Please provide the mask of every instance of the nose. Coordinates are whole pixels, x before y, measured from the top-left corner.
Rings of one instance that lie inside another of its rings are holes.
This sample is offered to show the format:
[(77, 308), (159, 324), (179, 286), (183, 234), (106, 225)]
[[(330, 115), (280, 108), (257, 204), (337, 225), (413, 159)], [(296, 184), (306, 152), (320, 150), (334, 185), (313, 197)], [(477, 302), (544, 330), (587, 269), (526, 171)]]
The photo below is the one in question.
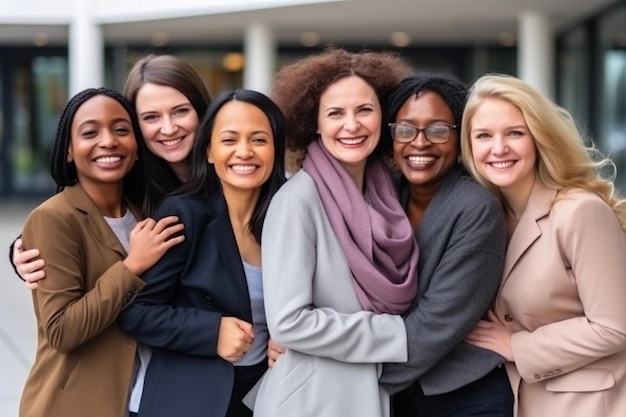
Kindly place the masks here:
[(360, 127), (360, 123), (357, 118), (353, 115), (347, 115), (343, 127), (346, 131), (351, 131), (349, 132), (356, 131)]
[(118, 142), (118, 139), (114, 132), (108, 131), (110, 130), (105, 130), (101, 136), (101, 138), (99, 142), (99, 145), (104, 148), (111, 148), (117, 146)]
[(253, 155), (252, 149), (248, 141), (240, 141), (237, 145), (235, 153), (236, 156), (240, 158), (245, 159), (249, 158)]
[(427, 147), (431, 145), (431, 143), (426, 137), (424, 130), (419, 130), (416, 136), (411, 143), (411, 145), (416, 147), (419, 148), (423, 148)]
[(496, 155), (502, 155), (507, 153), (509, 149), (507, 145), (505, 140), (500, 136), (496, 136), (492, 142), (491, 154)]
[(170, 117), (163, 117), (162, 121), (161, 122), (161, 129), (160, 127), (161, 132), (165, 135), (170, 135), (176, 132), (176, 131), (178, 127)]

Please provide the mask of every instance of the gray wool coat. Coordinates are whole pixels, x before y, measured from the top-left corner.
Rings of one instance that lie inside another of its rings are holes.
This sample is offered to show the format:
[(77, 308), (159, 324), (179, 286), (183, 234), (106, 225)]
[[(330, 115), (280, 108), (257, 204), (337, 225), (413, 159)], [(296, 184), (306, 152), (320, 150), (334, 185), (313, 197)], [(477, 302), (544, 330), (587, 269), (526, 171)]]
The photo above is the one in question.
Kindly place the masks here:
[[(504, 362), (503, 358), (496, 353), (468, 345), (462, 341), (488, 309), (495, 295), (502, 276), (506, 246), (506, 236), (502, 206), (495, 196), (477, 183), (459, 167), (454, 167), (446, 177), (427, 208), (417, 233), (420, 256), (418, 267), (418, 295), (409, 313), (404, 316), (408, 335), (408, 349), (409, 357), (407, 363), (385, 364), (380, 382), (391, 393), (396, 393), (418, 381), (427, 396), (450, 392), (479, 379)], [(401, 189), (401, 199), (404, 205), (408, 204), (408, 185)]]

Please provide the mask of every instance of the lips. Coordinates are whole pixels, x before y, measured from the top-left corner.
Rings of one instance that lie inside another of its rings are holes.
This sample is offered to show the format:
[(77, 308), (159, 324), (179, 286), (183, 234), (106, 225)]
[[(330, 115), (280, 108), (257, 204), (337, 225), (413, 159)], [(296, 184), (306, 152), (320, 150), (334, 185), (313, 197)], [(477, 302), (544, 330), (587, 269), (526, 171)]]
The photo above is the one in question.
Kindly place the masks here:
[(244, 174), (250, 173), (255, 171), (259, 167), (256, 165), (245, 164), (247, 165), (240, 164), (236, 164), (238, 165), (231, 165), (230, 167), (234, 172)]
[(438, 158), (432, 155), (410, 155), (405, 157), (406, 164), (409, 168), (418, 169), (423, 169), (429, 167), (433, 165)]
[(166, 146), (174, 146), (178, 144), (183, 141), (183, 139), (182, 137), (180, 138), (173, 139), (158, 141), (162, 144)]
[(351, 138), (346, 138), (338, 139), (339, 142), (343, 145), (349, 146), (358, 145), (364, 142), (367, 138), (367, 136), (361, 136), (363, 137)]
[(502, 169), (510, 167), (514, 165), (515, 161), (512, 161), (508, 160), (510, 161), (506, 161), (488, 162), (490, 163), (488, 164), (497, 169)]
[(122, 160), (122, 157), (118, 155), (113, 155), (109, 156), (102, 156), (94, 158), (95, 163), (106, 165), (113, 164), (117, 163)]

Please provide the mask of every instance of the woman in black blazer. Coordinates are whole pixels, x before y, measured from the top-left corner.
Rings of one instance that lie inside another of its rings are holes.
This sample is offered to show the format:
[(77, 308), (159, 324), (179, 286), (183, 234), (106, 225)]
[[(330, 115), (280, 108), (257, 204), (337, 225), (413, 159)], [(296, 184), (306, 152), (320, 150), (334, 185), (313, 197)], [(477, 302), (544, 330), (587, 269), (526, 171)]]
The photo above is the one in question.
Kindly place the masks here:
[(252, 412), (241, 403), (241, 399), (260, 377), (267, 366), (266, 354), (268, 335), (264, 316), (260, 269), (260, 239), (262, 225), (270, 199), (284, 181), (284, 124), (281, 112), (271, 100), (261, 93), (248, 90), (237, 90), (221, 95), (211, 104), (200, 125), (192, 153), (192, 168), (190, 181), (173, 196), (167, 198), (155, 213), (155, 218), (176, 214), (185, 227), (185, 241), (166, 253), (160, 261), (143, 276), (148, 285), (120, 317), (120, 326), (141, 342), (154, 348), (145, 381), (139, 416), (166, 417), (181, 415), (188, 417), (252, 416)]

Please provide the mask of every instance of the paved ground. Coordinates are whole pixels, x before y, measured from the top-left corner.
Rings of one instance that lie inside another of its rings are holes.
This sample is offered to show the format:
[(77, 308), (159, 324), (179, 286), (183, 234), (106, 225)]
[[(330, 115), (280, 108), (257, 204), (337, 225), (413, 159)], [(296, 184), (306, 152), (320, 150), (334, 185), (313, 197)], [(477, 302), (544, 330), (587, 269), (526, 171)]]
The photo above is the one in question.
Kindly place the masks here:
[(36, 332), (35, 323), (30, 292), (15, 275), (8, 261), (8, 247), (11, 241), (19, 234), (22, 225), (28, 213), (36, 204), (0, 201), (0, 417), (16, 417), (18, 413), (18, 406), (24, 382), (34, 358), (36, 343)]

